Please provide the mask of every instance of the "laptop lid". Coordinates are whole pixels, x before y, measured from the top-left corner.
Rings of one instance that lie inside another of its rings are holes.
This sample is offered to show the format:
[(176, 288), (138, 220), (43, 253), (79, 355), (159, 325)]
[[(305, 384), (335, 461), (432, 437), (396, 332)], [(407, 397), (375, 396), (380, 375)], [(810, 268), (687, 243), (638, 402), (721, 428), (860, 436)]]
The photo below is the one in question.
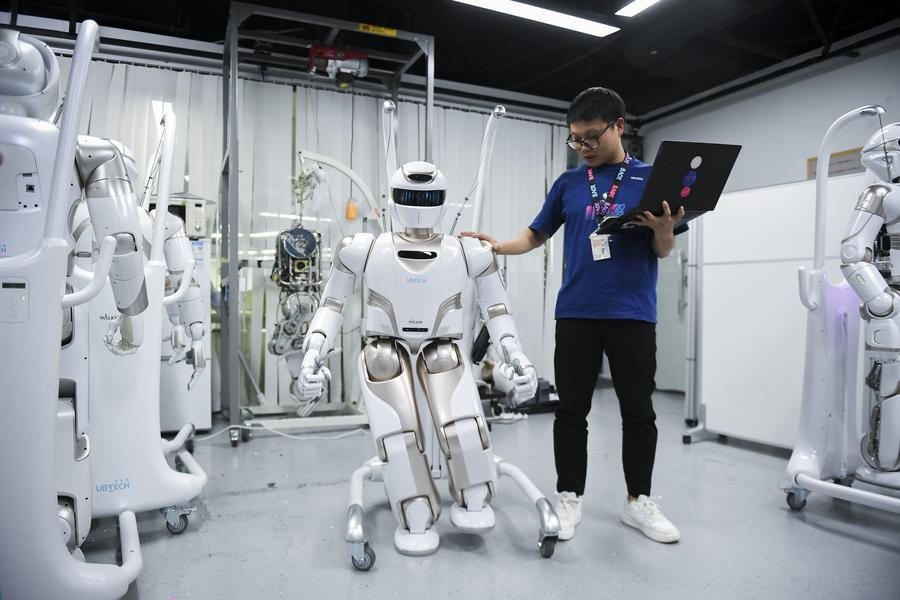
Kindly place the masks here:
[(703, 213), (715, 208), (741, 149), (741, 145), (674, 141), (663, 141), (655, 158), (648, 182), (645, 187), (638, 210), (662, 215), (661, 204), (663, 200), (667, 201), (673, 214), (683, 205), (686, 215)]

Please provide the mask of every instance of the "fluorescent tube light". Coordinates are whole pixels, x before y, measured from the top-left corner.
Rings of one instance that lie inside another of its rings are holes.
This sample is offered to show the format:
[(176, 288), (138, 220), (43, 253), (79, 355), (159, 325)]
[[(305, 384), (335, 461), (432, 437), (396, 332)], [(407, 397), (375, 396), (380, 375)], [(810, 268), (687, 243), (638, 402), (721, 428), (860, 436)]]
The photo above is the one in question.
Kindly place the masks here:
[(624, 7), (615, 13), (617, 16), (632, 17), (659, 2), (659, 0), (634, 0)]
[(619, 28), (593, 21), (511, 0), (455, 0), (458, 2), (523, 18), (599, 37), (604, 37), (619, 30)]

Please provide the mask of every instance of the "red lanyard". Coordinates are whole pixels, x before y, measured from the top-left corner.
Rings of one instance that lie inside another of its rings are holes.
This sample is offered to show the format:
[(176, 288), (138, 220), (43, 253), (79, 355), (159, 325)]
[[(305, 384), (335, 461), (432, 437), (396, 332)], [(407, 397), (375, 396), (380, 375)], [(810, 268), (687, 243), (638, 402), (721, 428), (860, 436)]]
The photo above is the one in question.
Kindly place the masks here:
[(608, 213), (629, 165), (632, 159), (630, 155), (626, 153), (623, 166), (621, 165), (609, 191), (601, 198), (597, 190), (596, 180), (593, 171), (593, 167), (588, 166), (587, 172), (589, 187), (592, 196), (594, 213), (597, 223), (598, 228)]

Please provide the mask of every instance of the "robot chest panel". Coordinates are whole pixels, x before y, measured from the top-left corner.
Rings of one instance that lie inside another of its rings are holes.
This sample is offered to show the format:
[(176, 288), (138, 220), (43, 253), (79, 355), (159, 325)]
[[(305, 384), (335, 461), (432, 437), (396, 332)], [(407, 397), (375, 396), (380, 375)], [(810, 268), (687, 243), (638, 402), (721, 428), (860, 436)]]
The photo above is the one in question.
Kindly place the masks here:
[(424, 242), (410, 242), (396, 235), (384, 234), (376, 240), (366, 267), (365, 278), (367, 291), (366, 308), (366, 334), (381, 335), (411, 339), (425, 339), (437, 337), (457, 337), (462, 335), (462, 301), (468, 278), (464, 255), (457, 240), (450, 237), (440, 237)]

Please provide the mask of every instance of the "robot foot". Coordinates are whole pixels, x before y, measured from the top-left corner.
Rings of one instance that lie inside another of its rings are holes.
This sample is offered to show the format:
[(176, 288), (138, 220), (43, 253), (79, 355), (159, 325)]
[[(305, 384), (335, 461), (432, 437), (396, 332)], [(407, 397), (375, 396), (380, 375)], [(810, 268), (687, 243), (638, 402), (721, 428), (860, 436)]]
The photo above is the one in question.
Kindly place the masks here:
[(466, 508), (454, 502), (450, 510), (450, 519), (452, 524), (463, 531), (473, 533), (481, 533), (491, 530), (495, 524), (495, 515), (490, 505), (485, 502), (488, 496), (488, 487), (484, 484), (477, 484), (463, 490), (462, 495), (466, 503)]
[(424, 556), (432, 554), (436, 551), (439, 545), (439, 537), (437, 533), (430, 528), (422, 533), (412, 533), (405, 529), (398, 527), (395, 532), (394, 537), (394, 544), (398, 552), (404, 555), (411, 556)]
[(482, 533), (492, 530), (495, 524), (495, 516), (493, 510), (490, 506), (485, 506), (479, 510), (469, 510), (457, 504), (453, 504), (450, 509), (450, 521), (454, 526), (463, 531), (470, 533)]

